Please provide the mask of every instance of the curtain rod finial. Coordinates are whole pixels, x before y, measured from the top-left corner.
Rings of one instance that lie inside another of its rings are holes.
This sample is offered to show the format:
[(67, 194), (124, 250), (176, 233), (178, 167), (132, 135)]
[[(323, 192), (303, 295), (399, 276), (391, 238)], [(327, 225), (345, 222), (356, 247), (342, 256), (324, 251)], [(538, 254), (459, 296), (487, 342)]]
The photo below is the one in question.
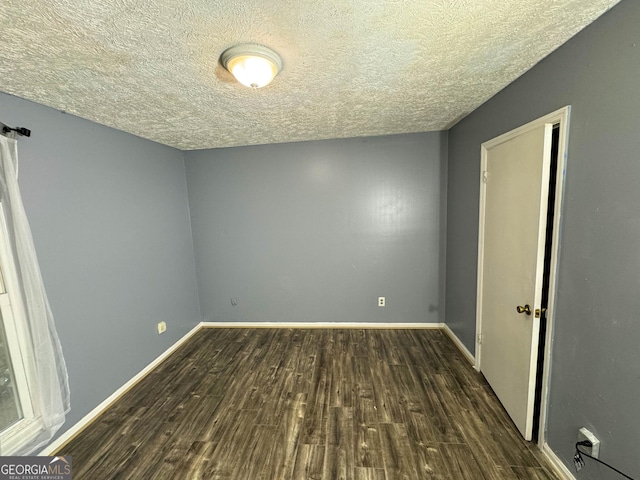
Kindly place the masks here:
[(12, 131), (16, 132), (19, 135), (23, 136), (30, 137), (31, 133), (32, 132), (28, 129), (24, 127), (17, 127), (15, 128), (4, 125), (2, 129), (2, 133), (8, 133)]

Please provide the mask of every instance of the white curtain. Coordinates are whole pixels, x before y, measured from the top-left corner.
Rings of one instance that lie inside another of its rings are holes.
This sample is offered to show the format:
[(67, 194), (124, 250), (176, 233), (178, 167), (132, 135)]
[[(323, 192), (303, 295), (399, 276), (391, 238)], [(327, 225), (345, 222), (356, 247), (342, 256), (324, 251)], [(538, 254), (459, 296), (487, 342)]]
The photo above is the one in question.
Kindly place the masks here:
[(34, 368), (30, 374), (29, 382), (35, 414), (41, 427), (36, 435), (19, 451), (14, 455), (28, 455), (47, 444), (64, 422), (66, 413), (70, 410), (70, 396), (67, 371), (59, 339), (55, 329), (54, 320), (46, 294), (37, 259), (31, 232), (22, 201), (17, 179), (18, 162), (17, 149), (17, 140), (0, 135), (0, 200), (5, 215), (9, 240), (9, 247), (17, 272), (17, 278), (24, 311), (22, 317), (26, 323), (31, 352), (21, 352), (32, 356)]

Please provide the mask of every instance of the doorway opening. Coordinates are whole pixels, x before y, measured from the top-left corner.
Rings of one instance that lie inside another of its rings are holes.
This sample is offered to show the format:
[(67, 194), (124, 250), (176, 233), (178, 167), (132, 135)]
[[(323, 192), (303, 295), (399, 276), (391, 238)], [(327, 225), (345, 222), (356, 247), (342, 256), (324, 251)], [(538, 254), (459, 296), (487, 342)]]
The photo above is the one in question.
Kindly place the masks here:
[(532, 441), (538, 442), (539, 438), (541, 405), (543, 385), (543, 375), (545, 363), (545, 354), (547, 323), (547, 312), (549, 301), (549, 293), (554, 226), (556, 198), (556, 190), (560, 132), (560, 124), (554, 124), (552, 132), (551, 155), (550, 164), (549, 187), (545, 243), (544, 266), (542, 296), (542, 312), (540, 320), (540, 326), (538, 352), (538, 365), (536, 378), (534, 412), (533, 419), (533, 436)]

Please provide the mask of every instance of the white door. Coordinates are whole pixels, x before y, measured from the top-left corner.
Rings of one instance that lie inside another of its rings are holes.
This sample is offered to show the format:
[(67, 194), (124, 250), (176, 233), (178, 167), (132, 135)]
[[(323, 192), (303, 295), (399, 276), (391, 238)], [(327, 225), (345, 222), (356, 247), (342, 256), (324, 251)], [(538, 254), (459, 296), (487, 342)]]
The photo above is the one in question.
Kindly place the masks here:
[(478, 324), (479, 334), (477, 356), (478, 366), (525, 439), (530, 441), (532, 436), (542, 294), (552, 133), (552, 123), (539, 123), (530, 127), (526, 126), (482, 145), (482, 169), (479, 250)]

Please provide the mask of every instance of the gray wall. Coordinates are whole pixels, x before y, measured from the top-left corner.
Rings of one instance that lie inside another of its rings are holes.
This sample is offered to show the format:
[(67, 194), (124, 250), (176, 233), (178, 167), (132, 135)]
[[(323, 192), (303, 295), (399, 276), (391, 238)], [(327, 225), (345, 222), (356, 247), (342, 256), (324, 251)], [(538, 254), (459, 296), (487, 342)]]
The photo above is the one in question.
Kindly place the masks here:
[[(41, 268), (69, 371), (72, 408), (63, 429), (70, 427), (200, 322), (183, 157), (182, 152), (5, 94), (0, 94), (0, 120), (11, 125), (26, 126), (32, 130), (32, 137), (19, 140), (19, 181)], [(161, 320), (168, 321), (168, 331), (162, 335), (156, 334), (156, 323)]]
[[(446, 303), (448, 324), (472, 352), (474, 348), (480, 143), (568, 104), (572, 105), (561, 250), (551, 385), (548, 438), (551, 447), (569, 466), (578, 427), (588, 426), (602, 441), (601, 458), (635, 477), (639, 477), (638, 446), (640, 439), (640, 416), (638, 410), (640, 395), (640, 323), (638, 319), (640, 307), (640, 87), (640, 1), (625, 0), (518, 80), (454, 127), (449, 133), (448, 225)], [(577, 476), (582, 479), (612, 479), (621, 477), (591, 463)]]
[[(443, 211), (442, 164), (446, 158), (446, 133), (426, 133), (372, 138), (348, 139), (186, 152), (186, 168), (203, 320), (218, 322), (441, 322), (443, 251), (441, 216)], [(376, 307), (377, 296), (386, 296), (387, 307)]]

